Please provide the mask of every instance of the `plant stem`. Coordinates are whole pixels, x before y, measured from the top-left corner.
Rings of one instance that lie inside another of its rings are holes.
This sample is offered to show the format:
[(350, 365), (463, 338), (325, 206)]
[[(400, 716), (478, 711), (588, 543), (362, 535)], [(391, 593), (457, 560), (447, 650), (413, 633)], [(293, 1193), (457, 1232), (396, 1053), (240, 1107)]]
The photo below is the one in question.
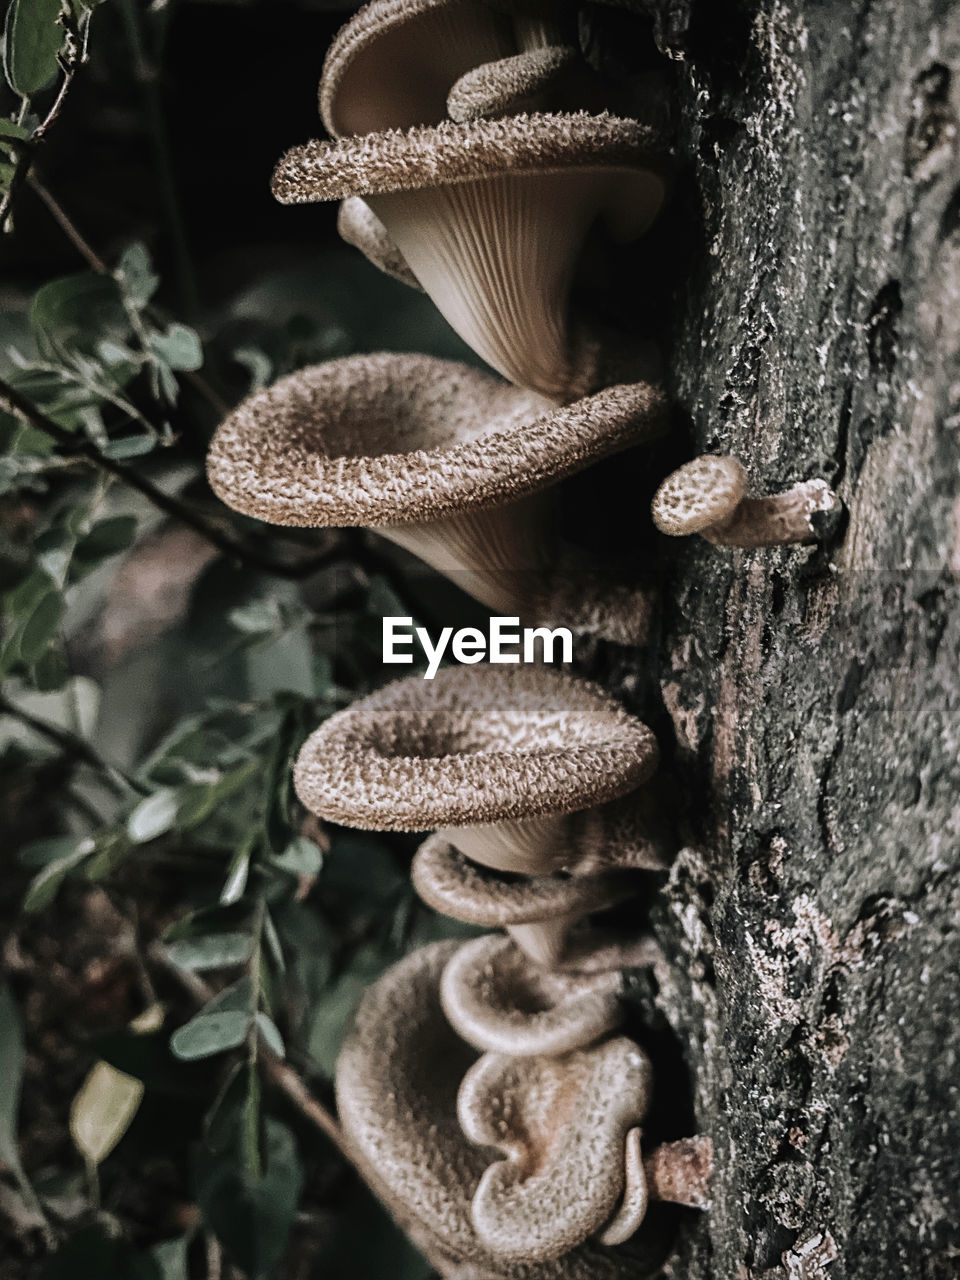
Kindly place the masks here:
[(276, 560), (234, 539), (183, 503), (167, 494), (125, 464), (102, 454), (91, 440), (78, 437), (61, 426), (4, 379), (0, 378), (0, 408), (50, 437), (79, 457), (117, 479), (143, 496), (158, 510), (190, 527), (229, 558), (248, 564), (272, 575), (296, 580), (307, 577), (341, 557), (340, 549), (335, 547), (317, 556), (306, 558), (292, 564)]
[(122, 785), (123, 773), (102, 758), (88, 742), (70, 731), (39, 718), (19, 707), (4, 695), (0, 693), (0, 713), (16, 719), (55, 745), (67, 756), (88, 765), (99, 773), (117, 795), (127, 797), (129, 784)]

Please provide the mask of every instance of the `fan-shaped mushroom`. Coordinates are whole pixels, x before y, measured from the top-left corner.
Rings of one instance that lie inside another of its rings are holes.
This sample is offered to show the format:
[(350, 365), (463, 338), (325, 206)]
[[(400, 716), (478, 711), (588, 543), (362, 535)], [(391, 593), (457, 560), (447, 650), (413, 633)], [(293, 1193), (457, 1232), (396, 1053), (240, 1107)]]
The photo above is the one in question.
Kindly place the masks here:
[(466, 1072), (457, 1098), (461, 1128), (478, 1145), (499, 1150), (507, 1157), (486, 1169), (472, 1201), (472, 1219), (479, 1241), (494, 1254), (516, 1261), (558, 1258), (602, 1230), (616, 1213), (625, 1193), (626, 1134), (643, 1118), (649, 1104), (653, 1079), (648, 1058), (631, 1040), (617, 1037), (561, 1057), (518, 1057), (488, 1053)]
[[(283, 204), (364, 196), (412, 272), (455, 330), (493, 367), (513, 382), (566, 402), (607, 381), (597, 338), (569, 316), (569, 297), (577, 263), (591, 229), (601, 221), (614, 239), (625, 242), (642, 234), (656, 214), (665, 194), (666, 148), (653, 130), (630, 119), (576, 112), (532, 114), (364, 134), (328, 143), (315, 141), (287, 152), (275, 170), (272, 191)], [(628, 360), (621, 350), (615, 357), (621, 379)], [(637, 377), (650, 356), (638, 355)]]
[(420, 847), (412, 863), (413, 884), (420, 898), (436, 910), (468, 923), (506, 930), (533, 961), (553, 966), (562, 954), (570, 928), (585, 915), (611, 906), (636, 892), (633, 879), (616, 873), (593, 876), (567, 876), (545, 875), (519, 878), (499, 873), (471, 862), (442, 836), (433, 835)]
[[(418, 950), (390, 969), (365, 995), (337, 1064), (336, 1091), (341, 1124), (356, 1165), (404, 1230), (448, 1280), (629, 1280), (637, 1274), (637, 1260), (590, 1239), (561, 1257), (538, 1263), (531, 1254), (515, 1261), (487, 1249), (478, 1238), (471, 1216), (471, 1204), (490, 1163), (490, 1152), (468, 1142), (457, 1121), (457, 1089), (477, 1055), (457, 1037), (441, 1012), (438, 990), (444, 968), (456, 954), (458, 943), (438, 943)], [(659, 1185), (651, 1175), (651, 1162), (659, 1161), (665, 1189), (670, 1190), (671, 1145), (656, 1149), (644, 1162), (651, 1198)], [(621, 1090), (624, 1084), (608, 1061), (611, 1109), (618, 1115), (622, 1112)], [(495, 1103), (475, 1087), (478, 1124)], [(610, 1163), (625, 1184), (623, 1162), (610, 1153)], [(600, 1122), (606, 1131), (617, 1130), (618, 1123), (604, 1117)], [(617, 1175), (607, 1172), (602, 1179), (605, 1189)], [(578, 1087), (584, 1076), (579, 1071), (571, 1086)], [(575, 1185), (571, 1193), (578, 1198), (582, 1189)], [(680, 1188), (690, 1202), (690, 1187)]]
[(419, 291), (420, 285), (380, 221), (366, 203), (359, 197), (349, 197), (342, 202), (338, 210), (337, 229), (342, 240), (360, 250), (369, 261), (384, 273)]
[(445, 668), (430, 683), (416, 678), (394, 682), (331, 717), (306, 741), (295, 767), (295, 785), (302, 802), (317, 815), (347, 825), (376, 830), (442, 830), (447, 839), (470, 858), (496, 869), (536, 874), (577, 867), (576, 824), (567, 816), (624, 795), (646, 780), (655, 769), (659, 753), (650, 729), (625, 712), (602, 688), (543, 666), (481, 666)]
[(446, 967), (441, 984), (441, 1002), (449, 1022), (464, 1039), (478, 1049), (516, 1056), (559, 1055), (590, 1045), (621, 1024), (624, 1012), (619, 998), (623, 983), (619, 971), (589, 975), (552, 972), (536, 964), (508, 937), (487, 935), (464, 944)]
[(703, 455), (686, 464), (667, 477), (655, 494), (652, 505), (654, 524), (671, 537), (698, 533), (714, 544), (750, 548), (814, 541), (819, 536), (813, 518), (839, 511), (840, 501), (824, 480), (816, 479), (805, 481), (782, 493), (760, 498), (745, 496), (746, 472), (737, 458), (721, 455)]
[(275, 524), (303, 526), (354, 525), (371, 527), (426, 560), (496, 612), (533, 621), (560, 621), (577, 629), (577, 610), (588, 628), (618, 639), (641, 637), (647, 624), (646, 598), (641, 590), (612, 587), (605, 601), (605, 584), (585, 574), (565, 578), (555, 535), (552, 502), (542, 490), (593, 461), (658, 433), (666, 417), (663, 394), (643, 383), (613, 387), (560, 410), (536, 396), (462, 364), (425, 356), (381, 354), (350, 357), (303, 370), (248, 398), (219, 427), (209, 451), (207, 467), (212, 488), (231, 507)]

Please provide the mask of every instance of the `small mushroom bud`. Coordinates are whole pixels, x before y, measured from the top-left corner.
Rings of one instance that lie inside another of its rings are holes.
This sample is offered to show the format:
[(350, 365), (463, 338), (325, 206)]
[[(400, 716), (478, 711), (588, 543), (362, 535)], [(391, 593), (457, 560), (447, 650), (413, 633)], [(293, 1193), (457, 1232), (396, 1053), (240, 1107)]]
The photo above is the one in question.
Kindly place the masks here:
[(814, 522), (816, 517), (839, 510), (840, 501), (824, 480), (805, 480), (784, 493), (759, 498), (745, 496), (746, 476), (743, 466), (737, 459), (729, 456), (704, 455), (693, 460), (672, 473), (657, 490), (652, 505), (653, 522), (665, 535), (680, 536), (697, 533), (716, 545), (752, 548), (815, 541), (820, 534)]

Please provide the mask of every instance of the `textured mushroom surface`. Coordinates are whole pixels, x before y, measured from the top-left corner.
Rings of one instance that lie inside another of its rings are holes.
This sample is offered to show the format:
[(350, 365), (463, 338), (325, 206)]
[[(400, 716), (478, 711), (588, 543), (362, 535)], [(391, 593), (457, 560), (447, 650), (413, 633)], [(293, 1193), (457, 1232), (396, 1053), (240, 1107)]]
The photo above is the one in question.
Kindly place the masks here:
[(320, 85), (319, 106), (324, 125), (333, 136), (438, 122), (445, 118), (447, 92), (460, 76), (479, 64), (519, 52), (514, 25), (507, 15), (478, 0), (376, 0), (362, 7), (339, 32), (326, 54)]
[(458, 1096), (458, 1114), (465, 1133), (478, 1145), (499, 1150), (506, 1156), (485, 1171), (472, 1202), (472, 1218), (479, 1240), (494, 1253), (509, 1259), (542, 1260), (559, 1257), (605, 1227), (622, 1201), (626, 1184), (626, 1134), (641, 1121), (649, 1103), (652, 1076), (648, 1059), (633, 1041), (617, 1037), (561, 1057), (518, 1057), (487, 1053), (466, 1073)]
[(559, 1259), (538, 1264), (530, 1260), (512, 1262), (487, 1251), (478, 1240), (471, 1221), (471, 1203), (491, 1155), (467, 1140), (457, 1120), (457, 1087), (477, 1056), (455, 1033), (441, 1012), (438, 990), (442, 971), (457, 951), (457, 943), (439, 943), (418, 950), (389, 970), (365, 995), (336, 1067), (337, 1110), (355, 1163), (398, 1222), (444, 1277), (462, 1280), (635, 1280), (639, 1268), (635, 1257), (588, 1242)]
[(658, 488), (652, 503), (653, 521), (661, 531), (672, 536), (691, 534), (722, 523), (731, 517), (744, 495), (746, 480), (744, 468), (736, 458), (725, 456), (703, 455), (672, 472)]
[(563, 74), (578, 65), (580, 56), (578, 48), (568, 45), (546, 45), (539, 48), (527, 50), (496, 62), (483, 64), (464, 74), (452, 87), (446, 101), (449, 117), (458, 122), (542, 109), (541, 96), (562, 82)]
[(419, 355), (383, 353), (353, 356), (304, 369), (247, 398), (221, 424), (208, 451), (207, 470), (213, 490), (232, 508), (275, 524), (303, 526), (382, 526), (428, 521), (513, 502), (587, 466), (590, 462), (654, 435), (665, 423), (667, 410), (663, 393), (645, 383), (617, 385), (558, 410), (536, 395), (457, 362)]
[[(510, 380), (561, 401), (572, 399), (607, 381), (590, 327), (570, 312), (570, 292), (586, 242), (601, 225), (612, 239), (627, 242), (646, 231), (664, 199), (666, 150), (657, 132), (635, 121), (602, 113), (573, 112), (520, 115), (367, 134), (330, 143), (312, 142), (286, 153), (274, 173), (273, 193), (286, 204), (363, 195), (380, 220), (410, 269), (449, 323), (484, 359)], [(647, 358), (639, 355), (628, 376), (640, 376)], [(616, 357), (621, 368), (630, 343)]]
[(516, 1056), (559, 1055), (589, 1046), (621, 1024), (624, 1011), (619, 997), (623, 982), (618, 972), (588, 975), (553, 972), (534, 963), (511, 939), (491, 934), (464, 944), (445, 969), (441, 985), (441, 1001), (448, 1020), (457, 1032), (477, 1049)]
[(440, 833), (430, 837), (415, 855), (412, 866), (413, 885), (422, 900), (435, 909), (464, 922), (493, 928), (505, 927), (516, 942), (530, 958), (548, 967), (556, 964), (563, 955), (570, 929), (585, 916), (620, 903), (637, 892), (637, 878), (612, 871), (593, 875), (542, 875), (522, 876), (499, 872), (470, 860)]
[(333, 716), (305, 742), (295, 768), (295, 789), (305, 805), (319, 816), (347, 825), (376, 830), (429, 830), (570, 812), (613, 799), (642, 783), (655, 770), (658, 754), (653, 734), (598, 686), (541, 666), (481, 666), (445, 668), (430, 682), (416, 677), (390, 684)]

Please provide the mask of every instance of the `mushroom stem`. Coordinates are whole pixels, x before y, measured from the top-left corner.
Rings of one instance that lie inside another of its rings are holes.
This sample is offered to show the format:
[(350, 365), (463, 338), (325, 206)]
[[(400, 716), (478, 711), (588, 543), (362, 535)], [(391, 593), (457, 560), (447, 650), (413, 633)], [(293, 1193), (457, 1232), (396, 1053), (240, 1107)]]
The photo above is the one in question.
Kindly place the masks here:
[(651, 1199), (666, 1201), (699, 1209), (709, 1209), (711, 1202), (709, 1185), (713, 1170), (713, 1142), (708, 1136), (697, 1136), (663, 1144), (652, 1151), (644, 1160), (644, 1169)]
[(810, 542), (816, 540), (819, 535), (812, 517), (819, 513), (829, 513), (839, 508), (839, 500), (824, 480), (814, 479), (800, 483), (784, 493), (763, 497), (744, 497), (727, 522), (702, 529), (702, 536), (716, 545), (750, 548)]
[(824, 480), (816, 479), (801, 482), (785, 493), (762, 497), (745, 496), (746, 474), (741, 463), (734, 457), (722, 455), (702, 455), (681, 467), (666, 478), (655, 494), (651, 509), (654, 522), (661, 531), (671, 536), (682, 536), (698, 532), (713, 544), (749, 548), (810, 542), (823, 535), (823, 527), (816, 517), (834, 515), (840, 510), (840, 501)]

